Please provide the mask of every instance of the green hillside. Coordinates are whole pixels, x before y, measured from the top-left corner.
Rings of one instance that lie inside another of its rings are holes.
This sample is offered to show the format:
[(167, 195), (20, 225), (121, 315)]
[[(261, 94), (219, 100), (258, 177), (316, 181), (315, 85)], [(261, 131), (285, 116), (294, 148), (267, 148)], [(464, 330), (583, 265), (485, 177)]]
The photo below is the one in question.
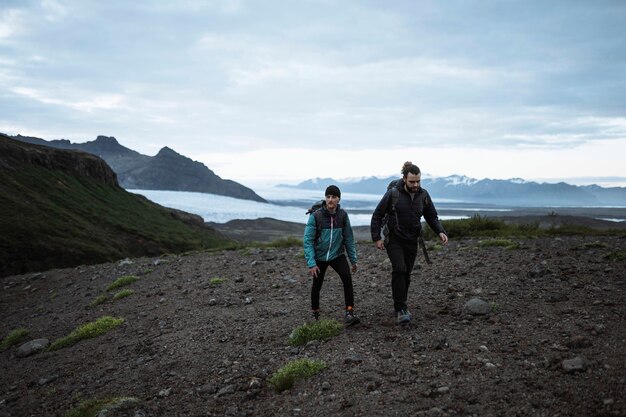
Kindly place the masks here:
[[(228, 243), (214, 230), (205, 226), (199, 217), (158, 206), (141, 196), (129, 193), (117, 185), (113, 174), (113, 185), (88, 175), (73, 175), (66, 169), (51, 169), (38, 162), (24, 161), (24, 153), (32, 150), (20, 146), (18, 158), (12, 158), (14, 144), (6, 142), (6, 138), (0, 138), (2, 142), (0, 160), (0, 276), (107, 261), (125, 258), (219, 247)], [(74, 152), (57, 150), (50, 151), (45, 147), (35, 147), (35, 152), (45, 152), (47, 159), (51, 158), (59, 165), (57, 152)], [(63, 164), (81, 165), (81, 153), (69, 154), (74, 160), (68, 163), (66, 154), (61, 159)]]

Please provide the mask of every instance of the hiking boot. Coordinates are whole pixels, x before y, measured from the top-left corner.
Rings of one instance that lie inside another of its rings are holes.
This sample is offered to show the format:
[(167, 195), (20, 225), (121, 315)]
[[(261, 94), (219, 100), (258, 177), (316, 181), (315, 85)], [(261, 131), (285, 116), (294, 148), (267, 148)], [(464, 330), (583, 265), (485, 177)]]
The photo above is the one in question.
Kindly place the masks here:
[(349, 326), (354, 324), (358, 324), (361, 320), (356, 316), (355, 316), (352, 308), (347, 308), (345, 314), (345, 318), (344, 320), (345, 324)]
[(312, 312), (312, 314), (314, 318), (316, 321), (319, 320), (320, 316), (320, 309), (314, 309)]
[(412, 319), (410, 312), (406, 309), (404, 309), (397, 312), (397, 324), (407, 324), (411, 321), (411, 317)]

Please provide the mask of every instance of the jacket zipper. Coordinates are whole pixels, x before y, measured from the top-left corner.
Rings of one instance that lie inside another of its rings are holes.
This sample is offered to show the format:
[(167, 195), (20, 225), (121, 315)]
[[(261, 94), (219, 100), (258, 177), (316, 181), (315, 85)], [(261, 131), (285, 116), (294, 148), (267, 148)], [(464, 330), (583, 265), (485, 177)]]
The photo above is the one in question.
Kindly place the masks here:
[(331, 233), (328, 250), (327, 252), (326, 261), (330, 260), (329, 259), (330, 252), (332, 245), (333, 236), (333, 232), (334, 216), (330, 216), (331, 229)]

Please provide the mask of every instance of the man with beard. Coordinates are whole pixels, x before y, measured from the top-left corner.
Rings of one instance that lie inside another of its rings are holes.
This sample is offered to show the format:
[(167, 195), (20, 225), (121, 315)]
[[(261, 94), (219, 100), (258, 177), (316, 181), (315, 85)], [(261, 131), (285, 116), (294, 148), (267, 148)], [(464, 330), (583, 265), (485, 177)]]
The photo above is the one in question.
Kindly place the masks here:
[[(407, 299), (411, 273), (414, 265), (418, 247), (418, 242), (421, 232), (421, 217), (423, 216), (429, 226), (439, 237), (444, 244), (448, 244), (448, 237), (438, 218), (436, 209), (427, 191), (421, 187), (421, 170), (411, 162), (405, 162), (402, 169), (402, 181), (398, 180), (395, 185), (388, 190), (375, 209), (371, 221), (371, 236), (377, 248), (381, 250), (386, 250), (392, 265), (392, 295), (398, 324), (406, 324), (410, 322), (412, 317), (407, 306)], [(384, 242), (381, 237), (381, 231), (386, 214), (388, 231)]]

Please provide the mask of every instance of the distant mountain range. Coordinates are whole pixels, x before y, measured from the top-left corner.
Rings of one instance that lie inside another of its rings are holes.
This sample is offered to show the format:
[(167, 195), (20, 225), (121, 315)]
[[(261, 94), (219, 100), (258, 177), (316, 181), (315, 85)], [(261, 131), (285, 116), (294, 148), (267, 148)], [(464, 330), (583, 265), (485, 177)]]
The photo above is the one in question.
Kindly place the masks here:
[[(572, 185), (562, 182), (554, 184), (532, 182), (517, 178), (504, 180), (484, 179), (480, 180), (458, 175), (444, 177), (422, 176), (422, 186), (429, 191), (433, 199), (447, 199), (468, 202), (500, 205), (535, 206), (626, 206), (626, 187), (616, 187), (606, 188), (595, 185), (579, 186)], [(323, 190), (330, 184), (336, 184), (344, 192), (371, 194), (383, 194), (388, 184), (400, 176), (384, 178), (370, 177), (356, 180), (342, 181), (330, 178), (318, 178), (307, 180), (296, 185), (280, 184), (281, 187), (304, 189)]]
[(120, 185), (127, 189), (166, 190), (175, 191), (202, 192), (261, 202), (267, 202), (251, 189), (231, 180), (225, 180), (221, 178), (203, 164), (192, 160), (167, 147), (162, 148), (154, 157), (144, 155), (123, 146), (113, 137), (99, 136), (94, 141), (83, 143), (74, 143), (64, 139), (47, 141), (39, 138), (18, 135), (8, 137), (19, 141), (63, 149), (76, 149), (99, 156), (111, 167), (116, 174)]

